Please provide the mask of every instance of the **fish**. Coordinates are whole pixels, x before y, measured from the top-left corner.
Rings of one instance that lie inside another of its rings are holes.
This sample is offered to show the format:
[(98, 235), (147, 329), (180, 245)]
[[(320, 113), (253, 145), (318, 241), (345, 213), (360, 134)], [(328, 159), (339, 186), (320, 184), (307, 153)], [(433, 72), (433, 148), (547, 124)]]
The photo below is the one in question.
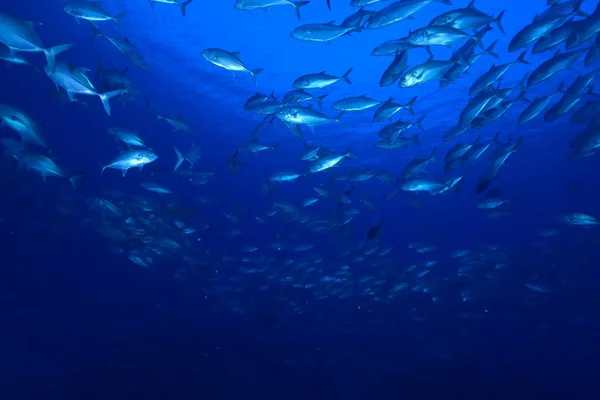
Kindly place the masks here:
[(589, 49), (580, 49), (568, 52), (556, 52), (553, 57), (543, 62), (531, 73), (527, 82), (527, 86), (532, 87), (530, 86), (536, 85), (549, 79), (558, 73), (568, 68)]
[(299, 77), (294, 81), (292, 86), (297, 89), (323, 89), (339, 81), (344, 81), (349, 84), (353, 84), (352, 83), (349, 78), (350, 73), (352, 72), (352, 68), (350, 68), (340, 77), (335, 76), (327, 74), (327, 72), (323, 71), (316, 73), (304, 75)]
[(72, 48), (74, 44), (72, 43), (64, 44), (48, 48), (44, 47), (41, 40), (34, 29), (35, 23), (28, 21), (24, 21), (4, 12), (0, 12), (0, 43), (2, 43), (14, 52), (43, 52), (46, 58), (47, 66), (49, 70), (54, 71), (56, 56)]
[(339, 38), (359, 29), (355, 27), (343, 27), (335, 25), (335, 21), (331, 21), (324, 24), (307, 24), (296, 27), (290, 34), (291, 37), (298, 40), (312, 42), (330, 43), (334, 40)]
[(300, 19), (301, 21), (300, 8), (310, 3), (310, 1), (302, 1), (280, 0), (236, 0), (234, 7), (239, 10), (246, 11), (251, 11), (257, 9), (261, 9), (266, 10), (270, 7), (281, 5), (288, 5), (292, 7), (299, 21)]
[(431, 155), (427, 158), (422, 158), (416, 157), (408, 163), (405, 167), (403, 171), (403, 179), (407, 179), (416, 177), (423, 172), (429, 163), (433, 162), (437, 162), (436, 155), (436, 150), (435, 146), (432, 150)]
[(314, 96), (302, 89), (293, 90), (286, 93), (283, 98), (283, 103), (287, 104), (294, 103), (299, 103), (309, 101), (315, 101), (320, 109), (322, 106), (322, 102), (328, 95), (327, 93), (319, 96)]
[(121, 141), (127, 145), (129, 149), (134, 148), (147, 148), (147, 146), (144, 142), (139, 136), (137, 132), (125, 128), (119, 127), (111, 127), (108, 131), (111, 135), (115, 136), (116, 139)]
[(121, 153), (108, 164), (102, 167), (101, 172), (101, 177), (107, 168), (121, 170), (123, 178), (125, 177), (128, 170), (131, 168), (138, 167), (141, 171), (144, 166), (157, 160), (158, 156), (150, 150), (137, 149), (124, 152)]
[(278, 118), (289, 123), (305, 125), (312, 130), (316, 126), (331, 122), (335, 122), (342, 127), (342, 124), (340, 120), (344, 113), (342, 110), (336, 117), (331, 118), (309, 107), (285, 105), (274, 115)]
[(21, 138), (23, 143), (34, 144), (46, 148), (48, 148), (42, 136), (41, 129), (35, 120), (22, 111), (8, 104), (0, 104), (0, 120), (5, 126), (14, 130)]
[(351, 152), (351, 148), (347, 148), (342, 154), (333, 154), (325, 156), (320, 158), (311, 165), (309, 169), (312, 173), (320, 172), (337, 166), (340, 162), (349, 157), (353, 157)]
[(92, 1), (70, 1), (63, 4), (62, 9), (68, 14), (74, 17), (78, 20), (81, 19), (93, 22), (113, 21), (119, 28), (121, 20), (128, 12), (124, 11), (114, 16), (111, 15), (100, 6), (100, 2)]
[(423, 191), (427, 192), (432, 195), (439, 194), (444, 190), (448, 190), (449, 186), (445, 183), (441, 182), (431, 179), (415, 179), (404, 182), (400, 185), (400, 189), (404, 191), (415, 192), (419, 192)]
[(179, 2), (175, 0), (148, 0), (151, 7), (154, 9), (155, 5), (156, 4), (158, 4), (175, 5), (179, 7), (181, 12), (182, 16), (185, 17), (187, 12), (187, 8), (193, 0), (188, 0), (181, 2)]
[(381, 9), (372, 15), (366, 27), (368, 29), (380, 29), (410, 18), (417, 12), (426, 6), (436, 1), (448, 5), (454, 5), (450, 0), (399, 0)]
[(61, 61), (56, 63), (55, 68), (51, 68), (49, 64), (45, 67), (45, 71), (48, 77), (54, 82), (57, 87), (61, 87), (65, 89), (72, 102), (75, 94), (99, 96), (106, 113), (110, 116), (111, 110), (109, 100), (122, 94), (122, 90), (111, 91), (103, 93), (99, 93), (87, 76), (88, 69), (71, 65)]
[(401, 104), (395, 103), (395, 99), (391, 97), (376, 110), (373, 116), (373, 122), (381, 122), (387, 120), (392, 120), (392, 118), (395, 114), (403, 109), (407, 109), (414, 117), (415, 113), (413, 107), (413, 106), (417, 99), (417, 96), (415, 96), (405, 104)]
[(369, 10), (365, 10), (364, 6), (360, 6), (360, 9), (353, 14), (345, 18), (339, 26), (345, 28), (350, 28), (350, 27), (354, 28), (357, 32), (363, 29), (370, 19), (373, 14), (375, 14), (375, 11)]
[(449, 26), (461, 30), (471, 30), (475, 31), (480, 28), (495, 23), (501, 32), (505, 34), (501, 21), (505, 11), (504, 10), (499, 13), (497, 17), (493, 17), (482, 12), (475, 8), (475, 1), (473, 0), (464, 8), (459, 8), (445, 12), (434, 18), (429, 24), (429, 26)]
[(442, 46), (451, 47), (452, 44), (463, 40), (471, 40), (475, 41), (477, 45), (483, 49), (483, 45), (479, 37), (473, 34), (468, 34), (461, 30), (450, 26), (443, 25), (439, 26), (429, 26), (417, 29), (411, 32), (406, 38), (406, 42), (414, 46), (422, 46), (426, 47), (435, 46)]
[(140, 184), (141, 187), (149, 191), (157, 193), (162, 195), (169, 194), (173, 194), (172, 190), (169, 189), (163, 185), (158, 183), (152, 182), (145, 182)]
[(582, 213), (571, 213), (569, 214), (565, 214), (558, 217), (558, 221), (564, 222), (571, 225), (579, 225), (583, 226), (598, 225), (600, 224), (600, 220), (592, 216)]
[(362, 111), (374, 107), (383, 103), (383, 102), (370, 98), (365, 94), (358, 96), (346, 97), (335, 102), (332, 106), (332, 108), (338, 111)]
[(31, 66), (37, 70), (37, 68), (21, 55), (16, 53), (6, 45), (0, 42), (0, 59), (8, 63), (23, 65)]
[(43, 181), (46, 182), (48, 176), (68, 178), (73, 188), (76, 189), (76, 182), (82, 177), (81, 175), (70, 177), (68, 177), (54, 161), (48, 157), (44, 155), (32, 152), (24, 151), (15, 154), (20, 166), (23, 165), (27, 169), (31, 169), (37, 171), (40, 175)]
[(272, 100), (277, 101), (274, 94), (274, 90), (273, 90), (270, 95), (266, 95), (259, 92), (258, 92), (247, 100), (244, 104), (244, 111), (248, 111), (260, 106), (263, 103)]
[(148, 64), (146, 60), (143, 55), (138, 48), (134, 45), (125, 37), (115, 37), (106, 35), (99, 31), (94, 25), (90, 23), (90, 25), (93, 30), (94, 35), (93, 38), (95, 41), (98, 38), (103, 38), (107, 40), (115, 46), (121, 53), (124, 56), (133, 64), (144, 71), (148, 68)]
[(249, 73), (255, 86), (257, 86), (256, 75), (265, 70), (261, 68), (252, 70), (248, 69), (241, 59), (239, 57), (239, 52), (230, 52), (216, 48), (208, 48), (203, 50), (201, 54), (204, 59), (210, 63), (234, 73), (235, 72), (244, 72)]
[(182, 115), (178, 115), (177, 117), (167, 117), (157, 113), (157, 121), (164, 120), (170, 124), (173, 128), (173, 131), (179, 131), (185, 133), (191, 133), (192, 130), (190, 125), (185, 121)]
[(456, 63), (452, 60), (435, 60), (431, 56), (427, 61), (411, 68), (403, 74), (400, 78), (398, 86), (402, 88), (414, 87), (428, 82), (434, 80), (442, 80), (443, 76), (450, 67)]
[(561, 82), (559, 86), (556, 91), (548, 95), (535, 98), (521, 113), (519, 117), (519, 123), (522, 124), (528, 122), (534, 118), (545, 109), (550, 103), (553, 98), (559, 93), (564, 93), (564, 82)]
[(535, 20), (521, 29), (510, 41), (508, 47), (509, 52), (514, 52), (526, 47), (531, 43), (549, 34), (554, 29), (563, 23), (564, 19), (563, 17), (556, 17), (558, 18), (549, 19)]
[(405, 50), (396, 54), (392, 62), (384, 72), (380, 80), (380, 87), (384, 87), (392, 84), (400, 78), (406, 69), (408, 65), (408, 50)]
[(173, 172), (174, 172), (181, 166), (184, 161), (188, 161), (190, 165), (189, 167), (190, 169), (201, 159), (202, 155), (202, 151), (200, 147), (193, 144), (188, 152), (184, 156), (178, 149), (174, 147), (174, 149), (177, 159)]
[(502, 78), (511, 67), (518, 63), (529, 65), (529, 61), (525, 60), (526, 51), (524, 51), (517, 59), (511, 62), (503, 64), (496, 66), (495, 64), (485, 73), (479, 76), (472, 85), (469, 91), (469, 95), (473, 96), (481, 92), (491, 85), (492, 85), (502, 79)]

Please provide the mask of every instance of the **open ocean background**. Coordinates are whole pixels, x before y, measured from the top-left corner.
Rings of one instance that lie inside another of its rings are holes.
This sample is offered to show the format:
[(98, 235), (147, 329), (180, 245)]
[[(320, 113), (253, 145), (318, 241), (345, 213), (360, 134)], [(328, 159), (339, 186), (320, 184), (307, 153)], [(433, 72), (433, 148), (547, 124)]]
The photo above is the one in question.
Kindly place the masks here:
[[(137, 69), (102, 37), (93, 42), (91, 27), (64, 12), (60, 0), (3, 1), (0, 11), (42, 24), (34, 28), (46, 46), (77, 43), (58, 58), (88, 69), (93, 82), (100, 62), (104, 69), (125, 69), (140, 91), (125, 101), (111, 99), (112, 113), (108, 116), (95, 96), (80, 97), (86, 104), (68, 102), (45, 74), (43, 54), (24, 54), (36, 67), (0, 64), (0, 102), (21, 109), (38, 122), (58, 164), (70, 172), (85, 175), (75, 191), (66, 179), (50, 177), (45, 184), (36, 173), (18, 168), (14, 157), (0, 156), (0, 399), (261, 399), (594, 399), (598, 398), (600, 311), (600, 227), (569, 226), (556, 219), (566, 213), (584, 213), (600, 218), (600, 159), (597, 155), (568, 162), (569, 144), (586, 126), (569, 123), (570, 113), (551, 123), (539, 118), (522, 126), (516, 121), (525, 104), (517, 104), (501, 119), (447, 143), (441, 139), (466, 107), (470, 84), (493, 64), (513, 61), (520, 53), (506, 51), (511, 37), (547, 7), (544, 0), (476, 0), (476, 8), (493, 16), (504, 10), (504, 35), (496, 28), (485, 36), (485, 45), (498, 38), (499, 61), (485, 56), (454, 84), (441, 88), (434, 82), (413, 88), (379, 87), (379, 79), (392, 58), (369, 55), (374, 46), (423, 26), (440, 13), (467, 5), (467, 0), (430, 4), (410, 19), (380, 30), (362, 30), (328, 44), (300, 42), (288, 34), (301, 23), (339, 21), (357, 10), (344, 1), (332, 0), (331, 12), (323, 0), (313, 0), (301, 10), (301, 22), (287, 6), (244, 13), (233, 8), (233, 1), (194, 0), (183, 18), (177, 7), (137, 0), (105, 1), (102, 5), (113, 14), (127, 10), (120, 27), (108, 21), (96, 24), (104, 34), (127, 37), (146, 56), (148, 70)], [(330, 107), (339, 98), (364, 94), (383, 101), (392, 96), (402, 104), (416, 95), (415, 116), (402, 112), (402, 118), (411, 121), (425, 115), (419, 145), (397, 150), (376, 149), (377, 133), (385, 124), (372, 122), (372, 110), (344, 115), (341, 126), (334, 123), (303, 130), (303, 140), (296, 139), (278, 120), (260, 135), (260, 143), (278, 144), (277, 150), (237, 156), (235, 169), (227, 168), (232, 156), (263, 118), (243, 109), (244, 102), (258, 91), (281, 98), (299, 75), (326, 70), (337, 77), (352, 67), (351, 86), (341, 81), (328, 88), (322, 112), (330, 117), (338, 113)], [(507, 214), (493, 219), (477, 207), (476, 183), (489, 154), (467, 169), (460, 193), (409, 198), (402, 193), (387, 200), (397, 182), (331, 182), (336, 176), (353, 171), (387, 171), (396, 177), (414, 156), (427, 157), (435, 146), (439, 162), (428, 166), (426, 176), (443, 177), (443, 156), (456, 142), (490, 141), (498, 131), (502, 142), (522, 136), (524, 146), (512, 155), (494, 183), (508, 197)], [(172, 228), (152, 228), (151, 237), (169, 237), (182, 247), (153, 257), (148, 269), (127, 259), (141, 244), (135, 240), (114, 241), (97, 233), (101, 217), (91, 208), (90, 198), (110, 198), (123, 212), (122, 219), (159, 218)], [(140, 171), (133, 169), (123, 178), (117, 170), (99, 171), (119, 152), (108, 128), (122, 126), (136, 131), (160, 158)], [(283, 171), (307, 172), (304, 141), (341, 153), (350, 146), (355, 157), (330, 170), (262, 189), (267, 174)], [(249, 68), (265, 68), (257, 77), (258, 89), (246, 73), (231, 74), (206, 62), (200, 53), (209, 46), (238, 52)], [(173, 146), (186, 152), (193, 144), (202, 148), (202, 157), (193, 170), (215, 174), (200, 185), (172, 171), (176, 161)], [(600, 67), (598, 61), (586, 69), (579, 59), (572, 68), (525, 92), (528, 99), (552, 93), (562, 81), (568, 85), (580, 74)], [(511, 86), (554, 53), (528, 54), (529, 65), (516, 64), (505, 75), (501, 86)], [(458, 248), (481, 254), (466, 280), (456, 279), (461, 260), (449, 256)], [(182, 134), (155, 114), (184, 117), (193, 132)], [(366, 253), (365, 235), (375, 223), (383, 223), (376, 239), (378, 251)], [(310, 207), (302, 207), (303, 199), (316, 195), (313, 187), (325, 187), (333, 194)], [(275, 202), (296, 205), (301, 215), (268, 214)], [(174, 191), (167, 196), (149, 192), (139, 186), (146, 181), (158, 182)], [(402, 271), (430, 260), (437, 261), (425, 278)], [(347, 225), (338, 225), (340, 211), (351, 208), (361, 211)], [(198, 231), (185, 237), (175, 233), (175, 219)], [(418, 241), (436, 249), (422, 255), (408, 245)], [(426, 52), (413, 50), (410, 65), (427, 60)], [(436, 58), (448, 59), (453, 49), (435, 47)], [(591, 14), (598, 2), (585, 0), (581, 10)], [(291, 251), (295, 243), (315, 245), (306, 252)], [(151, 213), (135, 207), (143, 200), (153, 204)], [(316, 219), (328, 229), (307, 229)], [(409, 284), (400, 292), (390, 291), (399, 283)], [(558, 230), (553, 236), (539, 236), (544, 230)], [(4, 126), (1, 137), (16, 137)], [(345, 190), (352, 204), (339, 200)]]

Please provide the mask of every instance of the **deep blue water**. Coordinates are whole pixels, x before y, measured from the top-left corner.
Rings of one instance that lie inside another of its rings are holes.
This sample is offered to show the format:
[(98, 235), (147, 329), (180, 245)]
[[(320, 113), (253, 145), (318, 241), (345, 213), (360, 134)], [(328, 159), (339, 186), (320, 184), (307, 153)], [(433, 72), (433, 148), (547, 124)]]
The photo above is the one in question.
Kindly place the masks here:
[[(496, 28), (484, 37), (485, 46), (497, 39), (499, 60), (484, 56), (461, 79), (441, 89), (435, 81), (413, 88), (379, 87), (379, 78), (393, 58), (370, 56), (373, 47), (423, 26), (442, 12), (467, 5), (467, 0), (430, 4), (410, 19), (383, 29), (354, 32), (329, 44), (300, 42), (288, 35), (298, 24), (342, 20), (357, 9), (337, 0), (328, 11), (325, 0), (314, 0), (302, 9), (300, 23), (288, 6), (244, 12), (233, 9), (233, 1), (192, 1), (184, 18), (175, 6), (123, 0), (102, 3), (113, 14), (128, 10), (120, 25), (102, 21), (96, 25), (105, 35), (125, 36), (143, 53), (150, 67), (138, 70), (105, 39), (92, 40), (92, 28), (64, 12), (60, 1), (3, 2), (0, 11), (40, 24), (35, 29), (46, 46), (76, 43), (57, 58), (88, 69), (93, 82), (99, 68), (124, 70), (139, 88), (135, 95), (111, 100), (112, 114), (108, 116), (95, 96), (77, 96), (86, 103), (68, 103), (45, 74), (42, 54), (24, 54), (37, 68), (17, 65), (0, 66), (0, 103), (16, 106), (37, 121), (57, 163), (71, 175), (85, 175), (74, 190), (66, 179), (49, 177), (46, 183), (7, 155), (0, 158), (0, 230), (3, 260), (0, 275), (0, 395), (5, 399), (415, 399), (596, 398), (598, 369), (600, 227), (570, 226), (556, 219), (566, 213), (584, 213), (600, 218), (599, 160), (597, 155), (567, 162), (571, 140), (587, 126), (570, 122), (571, 112), (550, 123), (541, 116), (526, 124), (517, 123), (525, 103), (516, 103), (502, 119), (447, 142), (443, 138), (469, 100), (469, 86), (492, 65), (513, 61), (521, 52), (507, 52), (509, 39), (547, 7), (544, 0), (476, 1), (477, 9), (494, 16), (504, 9), (504, 35)], [(325, 70), (338, 77), (351, 67), (351, 85), (341, 81), (327, 88), (322, 113), (332, 117), (334, 100), (364, 94), (383, 102), (391, 96), (402, 104), (417, 95), (413, 116), (402, 110), (398, 115), (410, 122), (424, 115), (423, 132), (414, 127), (406, 136), (419, 133), (421, 144), (394, 150), (376, 149), (377, 133), (385, 124), (372, 122), (373, 110), (344, 113), (342, 126), (332, 123), (303, 130), (301, 141), (276, 120), (261, 133), (259, 141), (278, 148), (254, 154), (238, 152), (235, 169), (227, 168), (233, 155), (264, 117), (243, 109), (244, 102), (258, 90), (281, 99), (298, 76)], [(507, 160), (494, 183), (508, 200), (499, 219), (476, 207), (483, 197), (474, 192), (492, 150), (460, 172), (466, 174), (459, 191), (433, 196), (392, 195), (406, 164), (416, 156), (427, 157), (435, 146), (439, 162), (428, 166), (422, 177), (444, 178), (444, 154), (457, 143), (489, 142), (498, 131), (503, 144), (522, 135), (524, 145)], [(136, 130), (159, 159), (140, 170), (99, 172), (122, 148), (107, 131), (116, 125)], [(306, 174), (311, 163), (301, 160), (305, 142), (340, 153), (350, 146), (354, 155), (331, 170), (307, 175), (294, 182), (265, 184), (265, 176), (286, 170)], [(246, 73), (232, 74), (203, 60), (201, 50), (214, 47), (238, 52), (249, 68), (265, 68), (257, 77), (258, 89)], [(193, 144), (202, 148), (202, 158), (191, 170), (215, 173), (205, 183), (173, 171), (176, 160), (173, 146), (185, 153)], [(599, 61), (585, 68), (579, 59), (571, 69), (525, 91), (528, 99), (552, 93), (562, 81), (569, 85), (578, 75), (600, 67)], [(516, 64), (506, 74), (500, 86), (510, 87), (555, 53), (529, 54), (530, 65)], [(112, 240), (98, 233), (100, 227), (133, 225), (146, 231), (143, 239)], [(388, 171), (395, 179), (349, 182), (340, 176), (361, 171)], [(110, 199), (123, 214), (110, 218), (89, 206), (93, 198)], [(156, 113), (171, 117), (181, 115), (193, 130), (187, 135), (156, 119)], [(181, 247), (151, 254), (152, 240), (173, 239)], [(139, 187), (143, 182), (158, 182), (174, 193), (162, 196)], [(314, 187), (326, 188), (331, 194), (309, 207), (301, 206), (305, 198), (317, 196)], [(425, 50), (410, 50), (410, 67), (427, 60)], [(466, 260), (449, 256), (457, 249), (469, 249), (475, 256)], [(436, 59), (449, 59), (453, 48), (434, 47)], [(150, 267), (142, 268), (127, 257), (141, 253)], [(369, 228), (382, 222), (378, 236), (366, 241)], [(414, 251), (416, 242), (435, 248), (426, 254)], [(581, 10), (592, 14), (597, 2), (585, 0)], [(198, 230), (183, 236), (174, 221)], [(298, 207), (293, 213), (283, 212), (276, 202)], [(297, 244), (314, 244), (307, 252), (292, 251)], [(343, 220), (346, 210), (359, 210), (350, 221)], [(1, 137), (17, 137), (5, 125)], [(540, 236), (544, 230), (558, 230), (554, 236)], [(465, 264), (471, 267), (466, 276), (458, 273)], [(598, 100), (590, 94), (581, 103)]]

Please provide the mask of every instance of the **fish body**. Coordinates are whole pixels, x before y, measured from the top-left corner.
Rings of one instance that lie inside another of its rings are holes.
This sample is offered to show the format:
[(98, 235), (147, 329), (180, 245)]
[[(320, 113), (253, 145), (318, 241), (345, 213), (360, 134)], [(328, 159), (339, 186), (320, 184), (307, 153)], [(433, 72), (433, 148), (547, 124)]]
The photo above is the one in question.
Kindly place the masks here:
[(443, 26), (429, 26), (417, 29), (411, 32), (406, 38), (406, 42), (414, 46), (445, 46), (450, 47), (452, 44), (462, 40), (469, 39), (476, 41), (483, 48), (480, 39), (473, 35), (468, 34), (461, 30), (450, 26), (441, 25)]
[(110, 115), (111, 111), (109, 100), (114, 97), (122, 94), (122, 90), (111, 91), (104, 93), (99, 93), (87, 76), (88, 69), (77, 67), (61, 61), (56, 63), (54, 70), (47, 65), (45, 69), (47, 76), (53, 81), (57, 87), (61, 87), (65, 89), (68, 94), (72, 102), (73, 100), (73, 95), (77, 94), (84, 95), (93, 95), (99, 97), (107, 114)]
[(375, 14), (375, 11), (367, 10), (364, 9), (362, 5), (361, 8), (353, 14), (347, 17), (340, 23), (340, 27), (347, 28), (353, 28), (357, 31), (363, 28), (370, 19), (373, 14)]
[(297, 106), (292, 106), (288, 105), (281, 108), (275, 115), (280, 119), (293, 124), (302, 124), (311, 127), (331, 122), (335, 122), (341, 125), (340, 119), (343, 114), (343, 111), (335, 117), (331, 118), (309, 107)]
[(406, 69), (408, 64), (408, 50), (405, 50), (396, 54), (392, 62), (384, 72), (380, 80), (380, 86), (383, 87), (388, 86), (392, 84), (400, 78)]
[(534, 118), (546, 108), (554, 97), (559, 93), (563, 92), (564, 83), (561, 83), (556, 91), (548, 95), (535, 98), (522, 112), (519, 117), (519, 123), (522, 124), (528, 122)]
[(160, 114), (157, 114), (157, 121), (164, 120), (167, 122), (173, 127), (173, 131), (179, 131), (185, 133), (190, 133), (192, 130), (190, 125), (185, 121), (181, 115), (173, 118), (164, 116)]
[(298, 40), (312, 42), (317, 42), (330, 43), (334, 40), (357, 30), (355, 27), (342, 27), (336, 25), (332, 22), (324, 24), (306, 24), (295, 28), (290, 34), (290, 36)]
[(78, 19), (86, 20), (92, 22), (112, 21), (119, 26), (121, 18), (127, 13), (126, 11), (120, 14), (113, 16), (100, 6), (100, 2), (92, 1), (70, 1), (62, 5), (63, 10), (68, 14)]
[(266, 11), (268, 8), (276, 6), (291, 6), (294, 10), (299, 21), (301, 19), (300, 8), (310, 3), (310, 1), (302, 1), (280, 0), (236, 0), (234, 7), (239, 10), (246, 11), (250, 11), (258, 9), (262, 9)]
[(148, 64), (143, 55), (138, 48), (134, 45), (125, 37), (115, 37), (106, 35), (102, 33), (92, 25), (94, 33), (94, 39), (103, 38), (107, 40), (115, 46), (121, 53), (124, 56), (131, 62), (140, 69), (145, 70), (148, 68)]
[(194, 0), (188, 0), (181, 2), (179, 2), (175, 0), (148, 0), (151, 7), (154, 9), (155, 4), (159, 4), (174, 5), (179, 7), (181, 12), (182, 16), (185, 17), (187, 12), (187, 6)]
[[(17, 153), (16, 157), (19, 162), (19, 165), (24, 165), (26, 169), (36, 170), (40, 175), (43, 181), (46, 182), (47, 177), (50, 176), (68, 178), (68, 177), (54, 161), (47, 156), (36, 153), (25, 151)], [(73, 187), (75, 189), (76, 180), (80, 177), (71, 177), (70, 180)]]
[(399, 0), (383, 8), (372, 15), (366, 27), (368, 29), (380, 29), (410, 18), (417, 12), (428, 5), (436, 1), (449, 5), (453, 5), (450, 0)]
[(51, 70), (55, 67), (55, 56), (71, 48), (74, 44), (66, 44), (57, 46), (50, 48), (46, 48), (37, 34), (34, 30), (34, 22), (24, 21), (4, 12), (0, 12), (0, 43), (2, 43), (14, 51), (19, 52), (43, 52), (46, 56), (48, 68)]
[(431, 179), (415, 179), (404, 182), (400, 186), (401, 190), (405, 191), (414, 192), (426, 191), (433, 195), (439, 193), (443, 190), (448, 189), (448, 185), (444, 183)]
[(407, 164), (404, 169), (403, 173), (403, 177), (406, 181), (406, 179), (413, 178), (417, 176), (423, 172), (428, 165), (432, 162), (436, 163), (436, 148), (434, 147), (431, 154), (429, 158), (422, 158), (416, 157)]
[(257, 86), (256, 77), (257, 74), (263, 71), (263, 69), (250, 70), (239, 57), (239, 52), (230, 52), (216, 48), (207, 48), (201, 52), (203, 58), (210, 63), (217, 66), (232, 72), (245, 72), (251, 75), (254, 85)]
[(297, 89), (322, 89), (327, 87), (337, 82), (342, 80), (349, 84), (352, 83), (349, 78), (350, 73), (353, 71), (351, 67), (343, 76), (339, 77), (327, 74), (325, 70), (318, 73), (303, 75), (296, 79), (293, 83), (293, 87)]
[(433, 80), (442, 80), (445, 73), (455, 62), (451, 60), (433, 60), (431, 57), (429, 60), (410, 69), (401, 76), (398, 86), (402, 88), (412, 87), (426, 83)]
[(296, 89), (298, 90), (293, 90), (285, 94), (283, 98), (283, 103), (287, 104), (292, 103), (299, 103), (309, 101), (315, 101), (320, 108), (322, 108), (322, 100), (326, 98), (329, 94), (325, 94), (320, 96), (314, 96), (302, 89)]
[(406, 109), (413, 115), (415, 114), (412, 108), (413, 105), (417, 99), (417, 97), (413, 97), (407, 104), (401, 104), (395, 103), (393, 98), (391, 98), (380, 106), (375, 112), (373, 118), (373, 122), (381, 122), (387, 120), (391, 120), (394, 115), (402, 109)]
[(430, 22), (429, 26), (448, 26), (462, 30), (476, 30), (482, 27), (487, 26), (493, 23), (496, 23), (501, 32), (504, 33), (504, 29), (501, 23), (504, 12), (503, 10), (497, 17), (493, 17), (482, 12), (475, 8), (474, 1), (471, 1), (466, 8), (460, 8), (445, 12), (436, 17)]
[(110, 128), (108, 132), (116, 138), (124, 143), (130, 148), (146, 148), (146, 145), (136, 132), (130, 130), (125, 128), (118, 127)]
[(492, 85), (499, 81), (506, 73), (512, 66), (518, 63), (529, 64), (529, 63), (524, 57), (527, 51), (524, 51), (517, 59), (511, 62), (499, 65), (498, 66), (494, 65), (485, 73), (475, 80), (470, 89), (469, 94), (473, 96), (481, 92), (491, 85)]
[(598, 4), (593, 14), (584, 19), (576, 22), (576, 28), (571, 31), (571, 33), (567, 39), (565, 44), (565, 48), (567, 51), (583, 44), (589, 40), (595, 35), (600, 34), (600, 4)]
[(6, 126), (14, 130), (21, 138), (24, 143), (32, 143), (42, 147), (47, 147), (47, 146), (42, 138), (41, 131), (38, 124), (30, 117), (22, 111), (7, 104), (0, 104), (0, 121)]
[(567, 52), (558, 52), (551, 58), (540, 64), (531, 74), (527, 82), (527, 86), (532, 86), (538, 84), (551, 78), (551, 77), (568, 68), (589, 49), (581, 49)]
[(373, 56), (388, 56), (395, 55), (401, 52), (408, 50), (412, 48), (412, 46), (406, 42), (406, 38), (400, 38), (402, 39), (389, 40), (376, 47), (369, 53)]
[(514, 52), (526, 47), (531, 43), (546, 35), (558, 26), (564, 22), (564, 18), (562, 17), (552, 19), (536, 20), (522, 28), (513, 38), (510, 42), (508, 48), (509, 52)]
[(318, 172), (337, 166), (340, 162), (346, 158), (351, 156), (350, 149), (348, 149), (343, 153), (338, 155), (334, 154), (325, 156), (319, 159), (314, 163), (311, 166), (309, 170), (313, 173)]
[(137, 149), (121, 153), (107, 165), (102, 167), (101, 176), (106, 168), (122, 170), (122, 176), (124, 177), (129, 169), (136, 167), (142, 169), (144, 165), (154, 162), (159, 157), (150, 150)]
[(600, 224), (600, 220), (592, 216), (586, 214), (580, 213), (572, 213), (570, 214), (566, 214), (559, 217), (560, 221), (573, 225), (584, 225), (582, 226), (596, 225)]
[(173, 191), (169, 189), (163, 185), (153, 182), (145, 182), (139, 185), (141, 186), (141, 187), (149, 191), (151, 191), (162, 195), (167, 194), (171, 194), (172, 192)]
[(244, 105), (244, 110), (247, 111), (251, 110), (259, 106), (265, 102), (272, 100), (276, 100), (276, 99), (273, 92), (269, 95), (261, 94), (263, 93), (258, 92), (247, 100)]
[(332, 105), (332, 108), (338, 111), (362, 111), (376, 106), (382, 104), (382, 102), (368, 97), (366, 95), (357, 96), (344, 98), (337, 101)]

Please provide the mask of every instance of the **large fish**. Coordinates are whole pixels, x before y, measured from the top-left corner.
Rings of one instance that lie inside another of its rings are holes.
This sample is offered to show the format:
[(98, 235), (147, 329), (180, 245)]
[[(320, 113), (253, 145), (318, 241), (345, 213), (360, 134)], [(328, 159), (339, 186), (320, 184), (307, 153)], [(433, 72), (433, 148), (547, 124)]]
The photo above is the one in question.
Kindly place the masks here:
[(239, 52), (230, 52), (216, 48), (209, 48), (202, 51), (202, 55), (205, 60), (212, 64), (225, 69), (233, 73), (236, 72), (246, 72), (251, 75), (254, 85), (257, 86), (256, 77), (257, 74), (263, 71), (262, 67), (261, 69), (250, 70), (239, 57)]
[(431, 56), (427, 61), (414, 67), (413, 67), (403, 74), (399, 82), (399, 87), (404, 88), (417, 86), (433, 80), (442, 80), (444, 75), (449, 68), (457, 62), (453, 60), (435, 60)]
[(122, 94), (122, 90), (111, 91), (104, 93), (99, 93), (89, 79), (86, 74), (89, 70), (80, 67), (76, 67), (61, 61), (56, 64), (53, 70), (48, 64), (45, 69), (46, 73), (55, 84), (58, 87), (64, 88), (72, 102), (74, 94), (93, 95), (99, 97), (107, 114), (110, 115), (111, 111), (109, 100), (114, 97)]
[(45, 54), (49, 68), (53, 70), (55, 66), (55, 56), (71, 48), (74, 44), (64, 44), (49, 48), (44, 47), (39, 37), (33, 28), (35, 23), (27, 21), (23, 21), (4, 12), (0, 12), (0, 42), (9, 47), (12, 51), (19, 52), (42, 52)]
[(588, 51), (588, 48), (581, 49), (567, 52), (558, 52), (551, 58), (539, 65), (531, 74), (527, 82), (527, 86), (533, 86), (549, 79), (558, 73), (568, 68), (579, 58), (586, 52)]
[(251, 11), (257, 9), (261, 9), (265, 10), (270, 7), (282, 5), (287, 5), (291, 6), (294, 10), (299, 20), (301, 19), (300, 8), (310, 3), (310, 1), (302, 1), (280, 0), (236, 0), (234, 7), (239, 10), (247, 11)]

